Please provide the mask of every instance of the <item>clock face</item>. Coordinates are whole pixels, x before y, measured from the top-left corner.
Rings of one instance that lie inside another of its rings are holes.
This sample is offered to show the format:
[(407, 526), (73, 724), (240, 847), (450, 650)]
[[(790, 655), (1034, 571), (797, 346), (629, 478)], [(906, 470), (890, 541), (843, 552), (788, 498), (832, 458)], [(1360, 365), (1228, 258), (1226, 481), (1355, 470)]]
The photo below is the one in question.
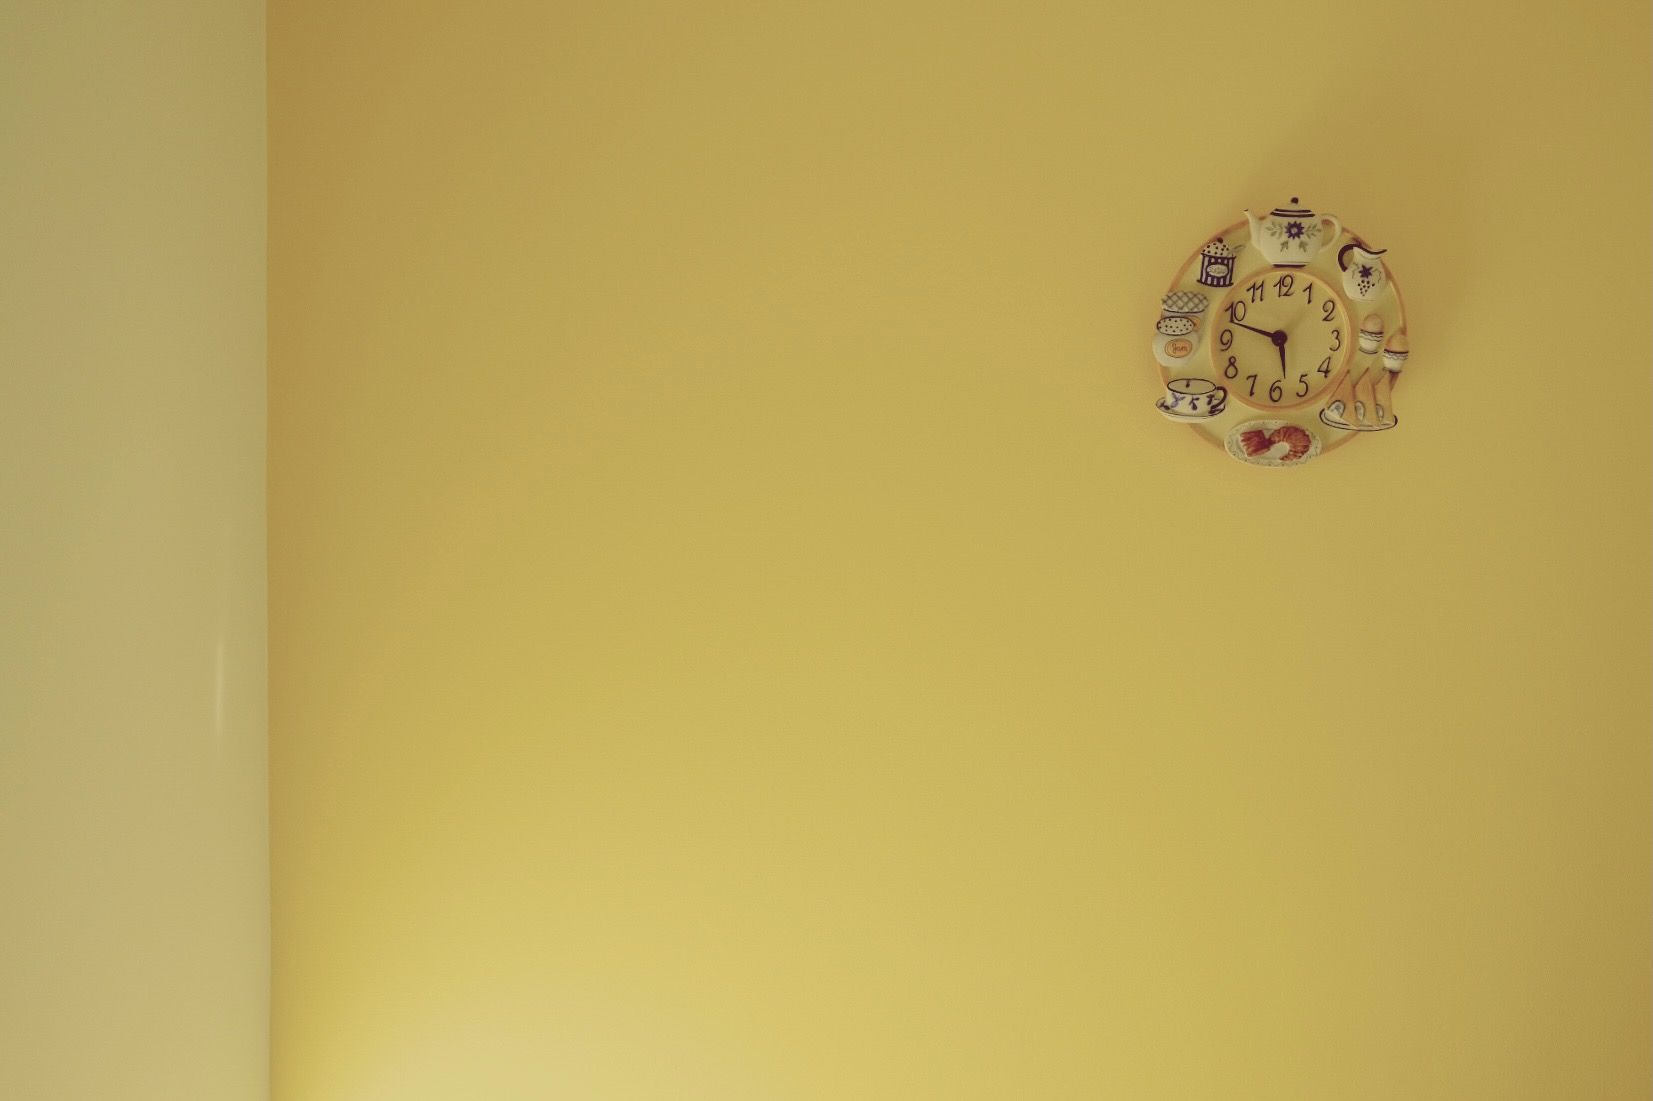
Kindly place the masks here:
[(1210, 345), (1213, 364), (1222, 385), (1241, 402), (1260, 409), (1288, 409), (1318, 400), (1347, 361), (1355, 341), (1345, 303), (1326, 282), (1301, 270), (1284, 271), (1277, 268), (1262, 271), (1243, 283), (1237, 283), (1224, 299), (1212, 322)]

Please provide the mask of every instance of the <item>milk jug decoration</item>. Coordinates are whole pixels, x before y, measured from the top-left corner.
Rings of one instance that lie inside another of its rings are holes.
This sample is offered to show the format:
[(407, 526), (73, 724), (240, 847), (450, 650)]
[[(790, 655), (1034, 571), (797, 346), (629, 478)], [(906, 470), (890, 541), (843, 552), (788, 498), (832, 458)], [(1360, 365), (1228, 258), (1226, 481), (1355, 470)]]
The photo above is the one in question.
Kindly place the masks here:
[(1375, 300), (1380, 294), (1386, 278), (1385, 271), (1379, 258), (1388, 250), (1369, 250), (1361, 242), (1350, 242), (1338, 251), (1338, 263), (1343, 272), (1342, 281), (1346, 295), (1352, 299), (1367, 301)]
[(1398, 426), (1393, 392), (1410, 355), (1405, 307), (1385, 249), (1373, 248), (1335, 215), (1316, 211), (1296, 197), (1260, 216), (1246, 209), (1244, 221), (1204, 235), (1164, 293), (1151, 341), (1158, 377), (1156, 408), (1165, 419), (1184, 425), (1240, 462), (1267, 468), (1285, 468), (1317, 461), (1360, 436), (1386, 432)]

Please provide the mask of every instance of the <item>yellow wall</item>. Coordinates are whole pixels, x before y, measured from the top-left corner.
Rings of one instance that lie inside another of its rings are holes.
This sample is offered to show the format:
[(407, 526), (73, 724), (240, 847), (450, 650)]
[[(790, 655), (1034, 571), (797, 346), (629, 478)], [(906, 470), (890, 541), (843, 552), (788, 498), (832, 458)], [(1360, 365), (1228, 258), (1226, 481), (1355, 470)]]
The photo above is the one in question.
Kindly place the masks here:
[[(283, 1101), (454, 1099), (1222, 1098), (1444, 1101), (1639, 1097), (1648, 1089), (1649, 535), (1649, 11), (1641, 0), (1575, 4), (1161, 5), (348, 3), (272, 2), (272, 637), (276, 1096)], [(1161, 287), (1205, 232), (1296, 193), (1387, 246), (1407, 293), (1415, 352), (1398, 399), (1404, 426), (1289, 474), (1245, 468), (1157, 418), (1149, 332)]]
[(264, 7), (252, 0), (10, 0), (0, 5), (0, 562), (0, 1098), (18, 1101), (251, 1101), (268, 1096), (268, 904), (265, 745)]

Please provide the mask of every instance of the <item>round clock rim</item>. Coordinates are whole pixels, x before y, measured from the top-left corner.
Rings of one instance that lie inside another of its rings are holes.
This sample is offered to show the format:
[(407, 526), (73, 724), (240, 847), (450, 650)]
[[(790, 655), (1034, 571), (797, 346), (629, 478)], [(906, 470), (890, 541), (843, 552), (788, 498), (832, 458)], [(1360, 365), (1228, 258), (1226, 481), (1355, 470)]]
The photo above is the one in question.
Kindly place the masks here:
[[(1264, 271), (1263, 278), (1269, 278), (1276, 272), (1310, 280), (1324, 288), (1338, 304), (1345, 321), (1342, 349), (1336, 353), (1338, 358), (1324, 382), (1309, 394), (1290, 403), (1260, 402), (1230, 390), (1233, 399), (1251, 408), (1264, 412), (1272, 410), (1286, 411), (1299, 409), (1319, 399), (1335, 384), (1340, 372), (1347, 368), (1359, 335), (1353, 330), (1358, 324), (1348, 300), (1323, 276), (1303, 268), (1284, 268), (1272, 266)], [(1227, 324), (1212, 320), (1209, 344), (1212, 369), (1218, 376), (1218, 384), (1227, 387), (1230, 381), (1222, 378), (1222, 367), (1218, 364), (1219, 348), (1215, 337), (1217, 329)], [(1236, 282), (1225, 293), (1213, 312), (1213, 318), (1244, 289)]]

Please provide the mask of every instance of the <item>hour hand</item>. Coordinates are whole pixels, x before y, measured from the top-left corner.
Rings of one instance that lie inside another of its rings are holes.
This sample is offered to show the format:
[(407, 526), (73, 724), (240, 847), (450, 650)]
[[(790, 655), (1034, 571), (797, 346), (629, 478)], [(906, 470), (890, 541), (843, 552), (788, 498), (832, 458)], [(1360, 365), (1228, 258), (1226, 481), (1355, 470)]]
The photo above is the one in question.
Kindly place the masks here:
[(1275, 334), (1271, 331), (1259, 329), (1243, 323), (1236, 321), (1232, 323), (1239, 327), (1255, 333), (1273, 338)]

